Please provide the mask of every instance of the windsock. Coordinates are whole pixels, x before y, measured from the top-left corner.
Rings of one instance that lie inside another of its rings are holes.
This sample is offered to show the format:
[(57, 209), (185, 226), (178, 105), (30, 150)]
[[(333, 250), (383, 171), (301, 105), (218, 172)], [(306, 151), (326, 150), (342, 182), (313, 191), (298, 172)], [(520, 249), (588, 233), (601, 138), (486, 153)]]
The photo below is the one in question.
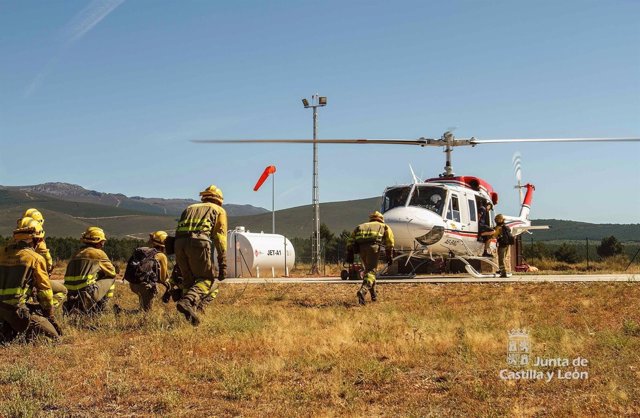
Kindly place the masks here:
[(254, 187), (253, 191), (258, 191), (258, 190), (266, 180), (270, 174), (274, 174), (276, 171), (276, 167), (272, 165), (271, 165), (267, 167), (266, 167), (261, 176)]

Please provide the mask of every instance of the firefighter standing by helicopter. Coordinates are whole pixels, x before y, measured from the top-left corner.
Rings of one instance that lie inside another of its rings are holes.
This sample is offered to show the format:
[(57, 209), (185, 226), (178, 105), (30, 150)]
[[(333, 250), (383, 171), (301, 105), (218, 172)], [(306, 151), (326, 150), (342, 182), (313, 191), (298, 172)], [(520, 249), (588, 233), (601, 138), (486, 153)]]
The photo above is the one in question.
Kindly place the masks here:
[(504, 278), (508, 277), (508, 270), (510, 270), (507, 266), (507, 259), (509, 247), (513, 242), (513, 237), (511, 234), (510, 228), (505, 224), (505, 216), (499, 213), (495, 218), (496, 227), (491, 237), (497, 239), (498, 261), (500, 278)]
[(377, 294), (375, 288), (376, 272), (378, 261), (380, 246), (384, 244), (387, 264), (391, 264), (393, 256), (394, 238), (393, 233), (390, 227), (384, 223), (384, 217), (380, 212), (376, 211), (369, 215), (369, 222), (364, 223), (357, 226), (349, 238), (347, 262), (353, 262), (354, 253), (358, 252), (364, 267), (364, 276), (362, 284), (357, 293), (358, 302), (363, 305), (365, 304), (365, 296), (368, 291), (371, 295), (371, 300), (375, 302), (377, 299)]

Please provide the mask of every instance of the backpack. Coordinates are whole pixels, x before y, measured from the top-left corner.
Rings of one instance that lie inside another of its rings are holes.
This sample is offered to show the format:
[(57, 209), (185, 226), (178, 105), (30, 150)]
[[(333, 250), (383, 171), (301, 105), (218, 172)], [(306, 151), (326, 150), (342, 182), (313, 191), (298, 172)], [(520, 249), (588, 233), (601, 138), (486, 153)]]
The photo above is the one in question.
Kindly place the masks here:
[(140, 247), (135, 250), (133, 254), (128, 260), (124, 276), (124, 279), (131, 283), (138, 284), (154, 284), (158, 282), (160, 270), (160, 265), (155, 255), (160, 252), (156, 249), (147, 247)]
[(506, 225), (502, 225), (501, 229), (501, 233), (497, 240), (499, 245), (506, 246), (515, 244), (515, 240), (514, 236), (513, 236), (510, 228)]

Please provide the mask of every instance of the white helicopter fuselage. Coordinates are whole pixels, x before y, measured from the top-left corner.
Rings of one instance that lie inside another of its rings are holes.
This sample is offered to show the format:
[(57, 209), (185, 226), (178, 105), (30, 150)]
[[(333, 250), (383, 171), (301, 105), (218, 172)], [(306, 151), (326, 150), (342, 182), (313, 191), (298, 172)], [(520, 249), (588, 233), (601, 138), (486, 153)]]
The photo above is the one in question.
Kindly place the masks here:
[[(395, 249), (402, 252), (410, 252), (415, 256), (422, 254), (450, 256), (451, 254), (466, 257), (480, 256), (484, 250), (484, 243), (478, 240), (479, 221), (478, 216), (478, 207), (489, 201), (496, 205), (498, 197), (489, 184), (476, 177), (464, 176), (462, 177), (443, 177), (406, 185), (401, 185), (387, 188), (383, 196), (382, 211), (385, 217), (385, 223), (391, 227), (395, 237)], [(507, 225), (511, 227), (513, 234), (517, 235), (531, 228), (531, 224), (528, 218), (533, 186), (527, 184), (527, 194), (522, 203), (520, 216), (505, 216)], [(489, 214), (489, 226), (493, 226), (494, 212)], [(492, 240), (492, 247), (495, 248), (495, 240)]]

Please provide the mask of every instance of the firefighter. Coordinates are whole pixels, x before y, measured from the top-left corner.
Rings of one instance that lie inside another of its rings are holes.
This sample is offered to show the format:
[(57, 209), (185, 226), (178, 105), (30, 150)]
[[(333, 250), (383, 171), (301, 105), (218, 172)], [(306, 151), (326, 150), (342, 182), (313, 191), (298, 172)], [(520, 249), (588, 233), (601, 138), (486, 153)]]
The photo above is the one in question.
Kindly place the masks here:
[[(43, 230), (43, 238), (39, 243), (35, 250), (45, 259), (46, 263), (47, 271), (50, 277), (50, 282), (53, 293), (53, 304), (55, 308), (61, 307), (67, 296), (67, 289), (61, 281), (51, 279), (51, 274), (53, 270), (53, 262), (52, 257), (44, 239), (45, 232)], [(23, 217), (29, 217), (37, 221), (44, 227), (44, 218), (40, 211), (34, 208), (30, 208), (25, 211)]]
[(69, 292), (67, 300), (64, 305), (65, 312), (96, 313), (103, 311), (114, 292), (116, 272), (112, 263), (103, 249), (106, 239), (104, 231), (98, 227), (90, 227), (81, 235), (81, 240), (84, 244), (69, 261), (64, 278), (65, 285)]
[(200, 193), (202, 203), (197, 203), (189, 206), (183, 212), (176, 229), (175, 242), (175, 253), (176, 261), (183, 278), (183, 294), (177, 305), (177, 310), (185, 316), (195, 327), (200, 321), (196, 313), (197, 308), (203, 309), (205, 305), (216, 297), (218, 290), (218, 283), (214, 274), (214, 264), (212, 260), (212, 240), (217, 254), (218, 268), (218, 281), (224, 280), (226, 272), (226, 252), (227, 218), (226, 211), (221, 207), (223, 202), (223, 195), (221, 190), (212, 184)]
[[(157, 231), (150, 234), (150, 238), (148, 244), (151, 247), (145, 247), (137, 248), (127, 267), (127, 271), (124, 278), (129, 281), (132, 292), (138, 296), (140, 304), (140, 308), (144, 311), (151, 311), (153, 300), (158, 291), (157, 286), (158, 283), (162, 284), (165, 288), (169, 288), (168, 279), (169, 275), (168, 270), (168, 260), (165, 254), (165, 242), (168, 235), (165, 231)], [(133, 277), (130, 278), (126, 276), (130, 271), (131, 260), (135, 258), (137, 252), (140, 252), (142, 259), (137, 261), (137, 269), (135, 267), (131, 269), (132, 276), (147, 275), (142, 282), (135, 282)], [(151, 263), (146, 263), (147, 259), (150, 259)], [(137, 270), (141, 274), (135, 274)]]
[(507, 265), (511, 263), (506, 263), (509, 247), (509, 243), (502, 242), (501, 237), (503, 233), (503, 228), (509, 228), (505, 224), (505, 219), (502, 214), (498, 214), (495, 218), (496, 227), (491, 237), (497, 239), (498, 262), (499, 268), (498, 272), (501, 278), (505, 278), (509, 276), (507, 274), (508, 270)]
[[(46, 268), (46, 260), (34, 250), (45, 235), (40, 222), (25, 216), (13, 232), (13, 242), (0, 250), (0, 342), (6, 342), (10, 341), (20, 334), (24, 334), (28, 339), (41, 335), (54, 339), (58, 338), (62, 334), (54, 316), (53, 301), (53, 294)], [(31, 288), (35, 288), (38, 305), (27, 305), (28, 294)]]
[(377, 294), (375, 289), (376, 271), (378, 263), (378, 257), (381, 245), (385, 245), (386, 260), (388, 264), (392, 264), (394, 241), (394, 237), (391, 228), (384, 223), (384, 217), (380, 212), (376, 211), (369, 215), (369, 222), (358, 225), (353, 232), (349, 240), (350, 251), (354, 252), (358, 252), (364, 267), (364, 279), (360, 288), (357, 293), (358, 302), (363, 305), (365, 304), (365, 296), (368, 290), (370, 292), (372, 301), (377, 301)]

